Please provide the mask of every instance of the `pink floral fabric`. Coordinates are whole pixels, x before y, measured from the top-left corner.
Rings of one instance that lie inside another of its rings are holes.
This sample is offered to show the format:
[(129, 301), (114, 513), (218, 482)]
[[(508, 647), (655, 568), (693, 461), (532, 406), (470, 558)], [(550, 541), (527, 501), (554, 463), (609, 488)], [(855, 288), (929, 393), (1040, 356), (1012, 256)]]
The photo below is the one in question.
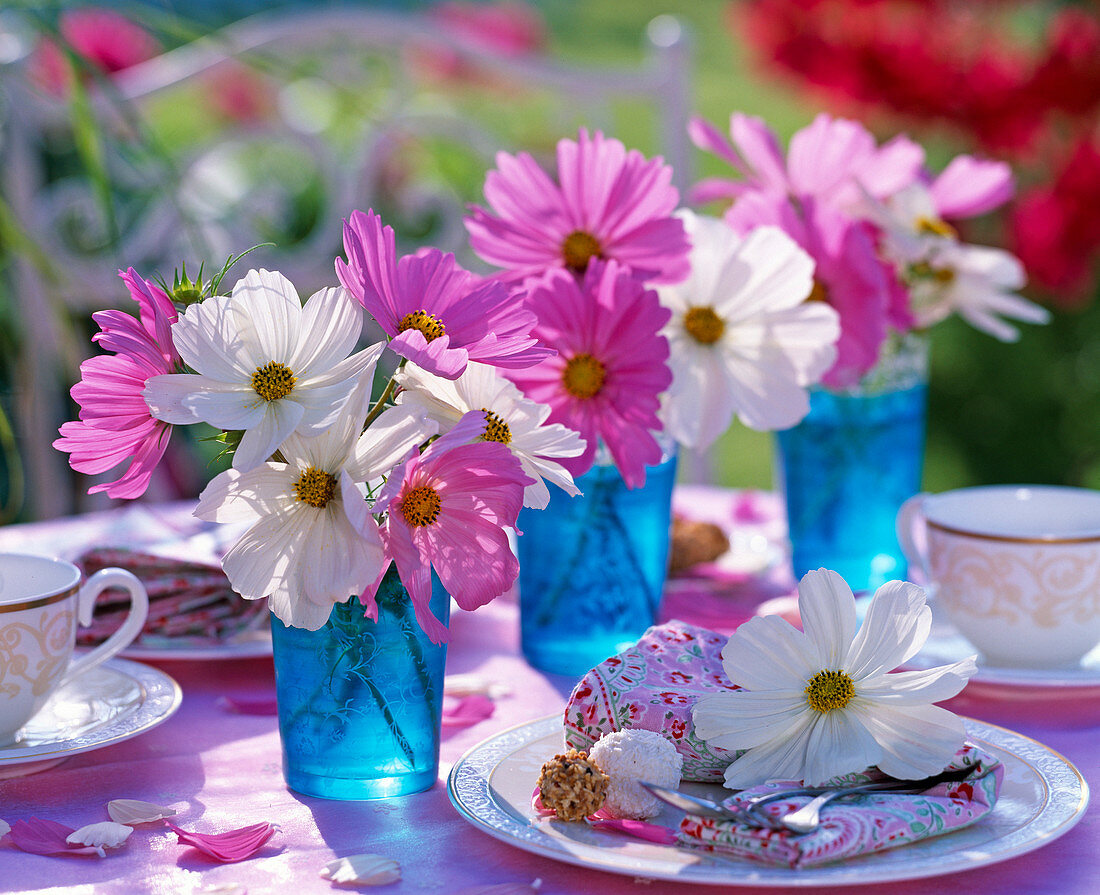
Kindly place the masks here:
[(598, 665), (584, 676), (572, 692), (564, 716), (566, 745), (587, 751), (603, 735), (624, 728), (650, 729), (668, 738), (684, 758), (683, 780), (721, 783), (725, 769), (739, 753), (709, 746), (695, 735), (690, 711), (700, 697), (719, 691), (739, 689), (728, 681), (721, 665), (721, 651), (728, 637), (675, 619), (647, 630), (636, 645)]
[[(969, 826), (992, 812), (1005, 769), (998, 760), (968, 744), (958, 753), (948, 769), (972, 769), (961, 781), (943, 783), (921, 794), (869, 793), (855, 800), (834, 802), (822, 815), (821, 827), (803, 836), (786, 830), (773, 830), (727, 821), (686, 816), (680, 826), (681, 839), (712, 851), (797, 868), (847, 859), (888, 849)], [(809, 802), (809, 796), (774, 801), (757, 809), (777, 819)], [(765, 793), (790, 786), (790, 782), (773, 781), (733, 795), (726, 801), (731, 807)], [(848, 775), (844, 782), (862, 782), (872, 779), (869, 774)]]

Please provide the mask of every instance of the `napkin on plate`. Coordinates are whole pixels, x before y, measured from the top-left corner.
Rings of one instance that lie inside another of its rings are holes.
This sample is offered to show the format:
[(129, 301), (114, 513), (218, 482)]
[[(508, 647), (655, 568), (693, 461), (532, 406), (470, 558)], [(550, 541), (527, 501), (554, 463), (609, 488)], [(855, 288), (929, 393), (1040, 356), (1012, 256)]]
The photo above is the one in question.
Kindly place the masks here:
[[(832, 802), (823, 812), (821, 826), (812, 833), (800, 835), (784, 830), (776, 831), (728, 821), (686, 816), (680, 825), (680, 841), (722, 853), (792, 868), (807, 867), (869, 854), (939, 835), (971, 825), (993, 811), (1005, 768), (998, 760), (968, 743), (946, 769), (972, 769), (962, 780), (940, 784), (920, 794), (884, 793), (863, 794), (856, 800)], [(797, 797), (768, 803), (758, 809), (776, 819), (806, 804), (810, 797)], [(738, 793), (725, 800), (731, 806), (759, 795), (791, 786), (791, 782), (770, 782)], [(846, 775), (845, 783), (875, 779), (870, 774)]]
[[(216, 645), (244, 638), (267, 623), (267, 602), (245, 600), (234, 592), (220, 566), (203, 562), (172, 558), (125, 548), (95, 547), (78, 557), (77, 563), (88, 576), (106, 567), (120, 567), (130, 571), (141, 580), (149, 595), (149, 616), (135, 645), (147, 647), (187, 644), (193, 646)], [(122, 624), (129, 610), (129, 600), (124, 591), (112, 589), (104, 592), (97, 601), (91, 627), (78, 629), (77, 644), (87, 646), (100, 643)]]
[(722, 668), (721, 652), (729, 637), (676, 620), (649, 628), (635, 645), (595, 667), (580, 680), (567, 703), (564, 719), (566, 745), (586, 752), (602, 735), (622, 729), (639, 728), (655, 731), (670, 740), (684, 759), (683, 780), (722, 783), (725, 769), (739, 753), (709, 746), (695, 735), (690, 712), (699, 698), (710, 693), (739, 689), (730, 683)]

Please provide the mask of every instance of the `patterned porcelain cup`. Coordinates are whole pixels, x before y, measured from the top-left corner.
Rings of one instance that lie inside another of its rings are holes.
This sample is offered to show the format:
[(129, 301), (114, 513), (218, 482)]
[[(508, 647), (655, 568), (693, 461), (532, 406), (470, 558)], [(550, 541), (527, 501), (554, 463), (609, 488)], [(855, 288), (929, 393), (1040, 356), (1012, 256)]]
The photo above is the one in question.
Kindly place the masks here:
[[(148, 597), (142, 584), (133, 574), (118, 568), (103, 569), (82, 584), (80, 570), (70, 562), (39, 556), (0, 553), (0, 746), (18, 740), (20, 729), (39, 711), (53, 692), (129, 646), (141, 630), (148, 612)], [(85, 626), (91, 624), (93, 605), (101, 592), (114, 586), (129, 591), (131, 608), (123, 625), (96, 649), (73, 660), (77, 622)]]
[(918, 494), (903, 505), (896, 520), (899, 540), (911, 566), (922, 569), (947, 617), (993, 666), (1053, 668), (1073, 665), (1100, 642), (1100, 491), (1054, 486), (984, 486), (933, 494)]

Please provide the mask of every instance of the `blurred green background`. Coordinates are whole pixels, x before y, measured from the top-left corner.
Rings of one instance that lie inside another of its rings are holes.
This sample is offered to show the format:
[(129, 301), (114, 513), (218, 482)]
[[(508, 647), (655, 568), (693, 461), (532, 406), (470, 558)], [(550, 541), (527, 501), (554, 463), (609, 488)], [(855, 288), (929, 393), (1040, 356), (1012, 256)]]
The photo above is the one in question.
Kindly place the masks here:
[[(1100, 313), (1092, 301), (1077, 311), (1056, 310), (1050, 326), (1024, 328), (1020, 342), (1006, 346), (954, 319), (937, 326), (933, 335), (930, 411), (924, 487), (934, 491), (973, 484), (1003, 482), (1061, 483), (1100, 487), (1100, 404)], [(747, 45), (731, 30), (728, 0), (631, 0), (540, 0), (536, 7), (546, 24), (547, 53), (553, 58), (585, 68), (643, 62), (646, 25), (657, 15), (674, 14), (687, 26), (693, 46), (692, 101), (693, 109), (723, 129), (733, 109), (764, 117), (785, 140), (821, 110), (803, 91), (764, 73)], [(502, 99), (500, 92), (432, 87), (432, 102), (444, 101), (461, 115), (485, 117), (511, 136), (511, 145), (533, 144), (549, 154), (554, 140), (585, 122), (551, 110), (537, 94), (521, 93)], [(105, 3), (148, 28), (168, 49), (251, 11), (289, 4), (230, 1), (220, 3)], [(427, 176), (456, 203), (479, 201), (486, 166), (475, 154), (456, 151), (453, 144), (424, 140), (402, 152), (400, 163)], [(772, 483), (772, 436), (747, 430), (736, 423), (707, 458), (720, 484), (767, 489)], [(149, 135), (162, 147), (177, 148), (197, 140), (216, 138), (226, 121), (213, 112), (203, 92), (158, 99), (148, 110)], [(14, 355), (8, 343), (18, 328), (18, 300), (2, 276), (13, 254), (27, 248), (16, 239), (17, 227), (0, 228), (0, 329), (5, 362)], [(615, 136), (647, 153), (657, 152), (653, 111), (637, 103), (625, 103), (615, 116)], [(286, 83), (314, 73), (300, 61), (282, 71), (277, 53), (252, 59), (257, 73)], [(319, 215), (332, 213), (318, 202), (307, 178), (295, 207), (296, 225), (305, 233)], [(426, 213), (406, 216), (399, 231), (408, 246), (431, 240), (437, 221)], [(372, 113), (370, 94), (344, 89), (325, 99), (336, 104), (335, 122), (345, 114)], [(965, 148), (937, 135), (909, 129), (937, 166)], [(64, 10), (80, 4), (16, 3), (9, 10), (21, 7), (46, 34)], [(721, 162), (696, 151), (691, 178), (728, 173)], [(51, 149), (57, 169), (70, 171), (81, 164), (78, 139), (67, 149)], [(431, 2), (376, 4), (392, 11), (429, 12)], [(884, 139), (896, 131), (884, 115), (865, 122)], [(298, 238), (293, 226), (270, 234), (277, 243)], [(293, 163), (273, 158), (271, 171), (281, 178)], [(331, 127), (329, 136), (347, 141), (357, 132)], [(205, 259), (218, 268), (224, 257)], [(86, 319), (73, 322), (91, 332)], [(191, 271), (199, 259), (187, 259)]]

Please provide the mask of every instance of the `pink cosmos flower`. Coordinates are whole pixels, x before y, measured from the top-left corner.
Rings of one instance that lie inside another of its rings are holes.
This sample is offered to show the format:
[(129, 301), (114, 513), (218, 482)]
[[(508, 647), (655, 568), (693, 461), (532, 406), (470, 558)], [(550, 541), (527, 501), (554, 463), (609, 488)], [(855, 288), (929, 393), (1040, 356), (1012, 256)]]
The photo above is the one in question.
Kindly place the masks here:
[(902, 134), (879, 148), (872, 134), (857, 122), (819, 114), (812, 123), (792, 136), (786, 158), (775, 135), (760, 118), (734, 112), (730, 124), (731, 142), (703, 118), (694, 118), (689, 125), (689, 135), (699, 148), (713, 153), (730, 163), (742, 180), (715, 179), (702, 181), (692, 190), (692, 201), (704, 202), (716, 199), (733, 199), (750, 192), (809, 197), (842, 207), (859, 203), (862, 189), (880, 200), (918, 180), (924, 161), (924, 150)]
[(577, 431), (587, 441), (585, 452), (576, 457), (558, 460), (575, 478), (592, 466), (600, 440), (606, 445), (628, 488), (644, 485), (647, 465), (659, 463), (662, 452), (652, 433), (661, 429), (657, 414), (660, 393), (671, 384), (668, 341), (660, 332), (672, 313), (661, 305), (655, 292), (647, 289), (614, 261), (591, 264), (580, 282), (567, 271), (554, 270), (532, 285), (527, 304), (539, 315), (535, 331), (542, 343), (557, 350), (557, 355), (510, 377), (530, 399), (551, 406), (549, 421)]
[(557, 146), (558, 183), (553, 182), (529, 154), (497, 154), (497, 168), (487, 175), (484, 192), (492, 213), (475, 206), (465, 221), (472, 248), (485, 260), (510, 272), (505, 277), (517, 280), (562, 268), (582, 276), (592, 259), (613, 259), (642, 282), (675, 283), (685, 278), (689, 270), (689, 245), (682, 223), (672, 215), (680, 196), (671, 183), (672, 169), (659, 158), (647, 160), (636, 150), (627, 151), (621, 142), (581, 129), (577, 141), (562, 139)]
[(929, 192), (937, 211), (942, 218), (953, 219), (975, 216), (993, 210), (1008, 201), (1014, 193), (1014, 183), (1011, 169), (1008, 164), (1000, 161), (976, 159), (968, 155), (956, 156), (929, 184)]
[(538, 346), (530, 331), (536, 317), (521, 307), (505, 284), (480, 278), (458, 266), (453, 255), (430, 247), (397, 260), (394, 229), (382, 225), (381, 218), (370, 209), (366, 214), (355, 210), (344, 224), (344, 245), (348, 260), (336, 259), (336, 272), (343, 286), (356, 297), (392, 339), (388, 347), (426, 370), (451, 380), (461, 375), (470, 359), (501, 368), (521, 368), (538, 363), (551, 352)]
[(80, 406), (79, 420), (64, 423), (53, 447), (69, 453), (71, 468), (86, 474), (100, 474), (130, 459), (130, 465), (116, 481), (91, 487), (89, 493), (104, 491), (112, 498), (135, 498), (144, 493), (170, 439), (172, 426), (153, 417), (142, 395), (148, 378), (174, 372), (181, 362), (171, 339), (171, 325), (177, 320), (177, 311), (166, 294), (152, 282), (143, 279), (132, 269), (119, 273), (139, 307), (139, 318), (113, 308), (92, 314), (101, 331), (92, 338), (112, 354), (92, 357), (81, 364), (81, 379), (70, 392)]
[[(449, 631), (430, 611), (432, 567), (450, 596), (465, 610), (475, 609), (504, 592), (518, 576), (518, 561), (511, 550), (504, 527), (515, 527), (525, 488), (534, 481), (523, 472), (518, 459), (505, 445), (497, 442), (472, 441), (484, 432), (484, 414), (476, 411), (467, 414), (453, 429), (418, 456), (414, 451), (403, 465), (395, 468), (378, 496), (374, 511), (388, 510), (388, 518), (381, 531), (387, 555), (396, 564), (401, 581), (409, 592), (418, 622), (434, 643), (446, 642)], [(382, 576), (361, 596), (369, 617), (378, 617), (373, 595)]]
[(840, 315), (841, 333), (837, 346), (837, 360), (821, 381), (829, 387), (843, 387), (854, 383), (876, 363), (889, 326), (904, 331), (913, 326), (905, 291), (895, 287), (896, 279), (878, 256), (874, 241), (864, 225), (849, 218), (830, 206), (807, 200), (802, 203), (801, 214), (789, 200), (778, 194), (752, 193), (740, 198), (726, 214), (726, 220), (737, 233), (744, 234), (758, 226), (771, 224), (780, 227), (815, 260), (814, 286), (809, 298), (827, 301)]

